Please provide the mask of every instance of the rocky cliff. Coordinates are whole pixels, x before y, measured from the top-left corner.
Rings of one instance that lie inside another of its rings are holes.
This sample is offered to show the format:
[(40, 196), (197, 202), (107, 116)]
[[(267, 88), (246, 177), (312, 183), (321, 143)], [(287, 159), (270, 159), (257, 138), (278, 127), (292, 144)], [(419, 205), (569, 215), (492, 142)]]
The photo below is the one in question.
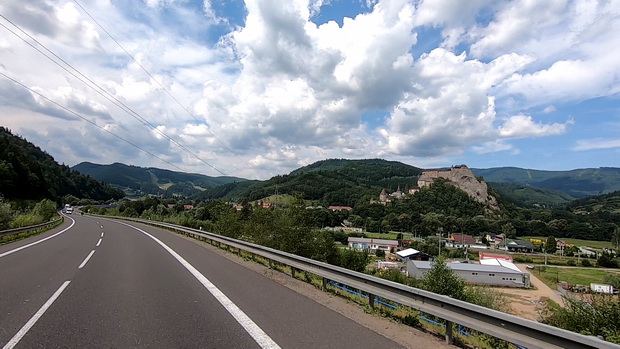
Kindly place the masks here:
[(442, 178), (447, 179), (449, 184), (453, 185), (467, 193), (468, 195), (486, 206), (489, 213), (500, 211), (499, 205), (496, 198), (489, 194), (486, 182), (478, 180), (470, 169), (465, 165), (461, 165), (459, 166), (455, 166), (449, 169), (424, 171), (421, 177), (427, 176), (430, 178)]

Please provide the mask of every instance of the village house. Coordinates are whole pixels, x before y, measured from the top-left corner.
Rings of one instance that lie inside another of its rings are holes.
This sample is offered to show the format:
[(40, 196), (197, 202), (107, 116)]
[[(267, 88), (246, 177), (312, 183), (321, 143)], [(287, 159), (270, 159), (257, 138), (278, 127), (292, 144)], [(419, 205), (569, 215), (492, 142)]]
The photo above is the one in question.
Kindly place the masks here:
[(396, 240), (378, 239), (368, 238), (348, 237), (348, 244), (349, 248), (352, 248), (360, 251), (367, 250), (372, 253), (376, 252), (378, 250), (382, 250), (389, 253), (393, 249), (398, 248), (398, 241)]
[(469, 247), (477, 243), (473, 236), (464, 234), (452, 234), (449, 239), (449, 241), (453, 246), (454, 247), (465, 247), (463, 246)]

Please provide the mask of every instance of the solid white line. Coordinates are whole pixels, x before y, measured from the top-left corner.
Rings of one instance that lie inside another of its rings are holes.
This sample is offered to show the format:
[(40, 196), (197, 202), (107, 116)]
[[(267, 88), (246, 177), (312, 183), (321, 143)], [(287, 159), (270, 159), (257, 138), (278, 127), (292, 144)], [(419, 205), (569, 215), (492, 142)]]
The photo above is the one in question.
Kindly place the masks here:
[(194, 267), (182, 257), (161, 241), (145, 231), (141, 229), (122, 222), (118, 222), (141, 232), (151, 238), (161, 246), (176, 259), (224, 306), (224, 307), (262, 348), (279, 349), (279, 345), (272, 340), (269, 336), (221, 291)]
[(48, 300), (34, 315), (2, 349), (10, 349), (14, 347), (25, 335), (34, 325), (38, 320), (61, 294), (71, 281), (65, 281), (61, 286)]
[(43, 242), (57, 236), (63, 233), (73, 227), (76, 221), (69, 217), (65, 218), (69, 218), (72, 222), (70, 226), (59, 232), (47, 237), (29, 244), (20, 247), (0, 254), (0, 258), (4, 257), (11, 254)]
[(80, 269), (84, 267), (85, 265), (89, 260), (95, 252), (95, 250), (92, 250), (89, 254), (79, 266), (78, 268)]
[(96, 247), (99, 247), (102, 241), (101, 237), (96, 245)]

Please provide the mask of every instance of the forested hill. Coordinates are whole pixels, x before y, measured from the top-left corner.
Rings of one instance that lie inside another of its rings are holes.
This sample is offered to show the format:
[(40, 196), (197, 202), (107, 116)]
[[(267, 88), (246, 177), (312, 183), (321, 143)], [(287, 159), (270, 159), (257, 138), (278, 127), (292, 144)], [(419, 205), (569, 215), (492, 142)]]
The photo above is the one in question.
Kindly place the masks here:
[(417, 180), (421, 170), (415, 167), (398, 162), (378, 159), (355, 160), (331, 159), (314, 163), (291, 172), (289, 175), (277, 176), (248, 188), (242, 196), (244, 200), (253, 201), (276, 194), (301, 194), (304, 199), (316, 201), (324, 205), (341, 205), (354, 206), (358, 201), (368, 202), (371, 198), (378, 199), (380, 191), (384, 188), (395, 192), (399, 187), (403, 190), (417, 186)]
[(88, 162), (83, 162), (71, 168), (73, 169), (120, 188), (125, 189), (127, 188), (147, 194), (163, 194), (189, 196), (195, 195), (201, 192), (226, 184), (237, 182), (245, 181), (245, 179), (234, 177), (212, 177), (200, 174), (177, 172), (163, 169), (153, 168), (146, 168), (116, 163), (105, 165), (96, 164)]
[(567, 208), (573, 212), (580, 214), (589, 214), (595, 212), (603, 213), (620, 214), (620, 190), (612, 193), (576, 200), (567, 205)]
[(343, 174), (347, 176), (359, 178), (368, 181), (372, 181), (376, 182), (384, 179), (396, 177), (408, 177), (419, 176), (422, 171), (421, 169), (395, 161), (389, 161), (381, 159), (350, 160), (346, 159), (327, 159), (300, 168), (291, 172), (291, 176), (299, 175), (319, 171), (329, 171)]
[(565, 171), (549, 171), (535, 170), (511, 167), (499, 167), (501, 168), (478, 169), (471, 168), (476, 176), (482, 176), (486, 182), (493, 183), (510, 183), (531, 186), (539, 188), (548, 189), (562, 192), (576, 198), (582, 198), (609, 193), (620, 190), (620, 168), (606, 167), (596, 168), (580, 169)]
[(0, 127), (0, 194), (7, 200), (32, 200), (49, 199), (55, 201), (64, 196), (71, 195), (83, 199), (103, 200), (118, 199), (124, 196), (122, 192), (92, 178), (71, 170), (68, 166), (58, 164), (54, 158), (23, 138), (12, 134), (7, 128)]

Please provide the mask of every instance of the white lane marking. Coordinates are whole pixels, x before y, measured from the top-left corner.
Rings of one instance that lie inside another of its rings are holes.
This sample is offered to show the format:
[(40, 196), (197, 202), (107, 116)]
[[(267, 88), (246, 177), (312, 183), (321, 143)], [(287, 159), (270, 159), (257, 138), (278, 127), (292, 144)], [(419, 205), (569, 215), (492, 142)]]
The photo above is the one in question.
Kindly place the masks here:
[(104, 228), (101, 224), (100, 228), (103, 229)]
[(25, 335), (34, 325), (38, 320), (47, 310), (60, 295), (69, 284), (72, 281), (65, 281), (61, 286), (48, 300), (34, 315), (2, 349), (10, 349), (19, 343), (19, 342)]
[(78, 269), (79, 269), (83, 268), (95, 252), (95, 250), (92, 250), (89, 254), (79, 266)]
[(122, 222), (118, 222), (141, 232), (151, 238), (161, 246), (176, 259), (224, 306), (224, 307), (250, 335), (262, 348), (279, 349), (279, 345), (272, 340), (269, 336), (221, 291), (194, 267), (182, 257), (161, 241), (152, 235), (141, 229)]
[(96, 247), (99, 247), (102, 241), (101, 237), (96, 245)]
[(104, 236), (104, 232), (102, 232), (101, 235), (102, 238)]
[(69, 218), (72, 222), (70, 226), (64, 229), (59, 232), (42, 239), (34, 242), (6, 252), (0, 254), (0, 258), (4, 257), (11, 254), (43, 242), (57, 236), (63, 233), (71, 228), (75, 225), (75, 220), (69, 217), (65, 218)]

